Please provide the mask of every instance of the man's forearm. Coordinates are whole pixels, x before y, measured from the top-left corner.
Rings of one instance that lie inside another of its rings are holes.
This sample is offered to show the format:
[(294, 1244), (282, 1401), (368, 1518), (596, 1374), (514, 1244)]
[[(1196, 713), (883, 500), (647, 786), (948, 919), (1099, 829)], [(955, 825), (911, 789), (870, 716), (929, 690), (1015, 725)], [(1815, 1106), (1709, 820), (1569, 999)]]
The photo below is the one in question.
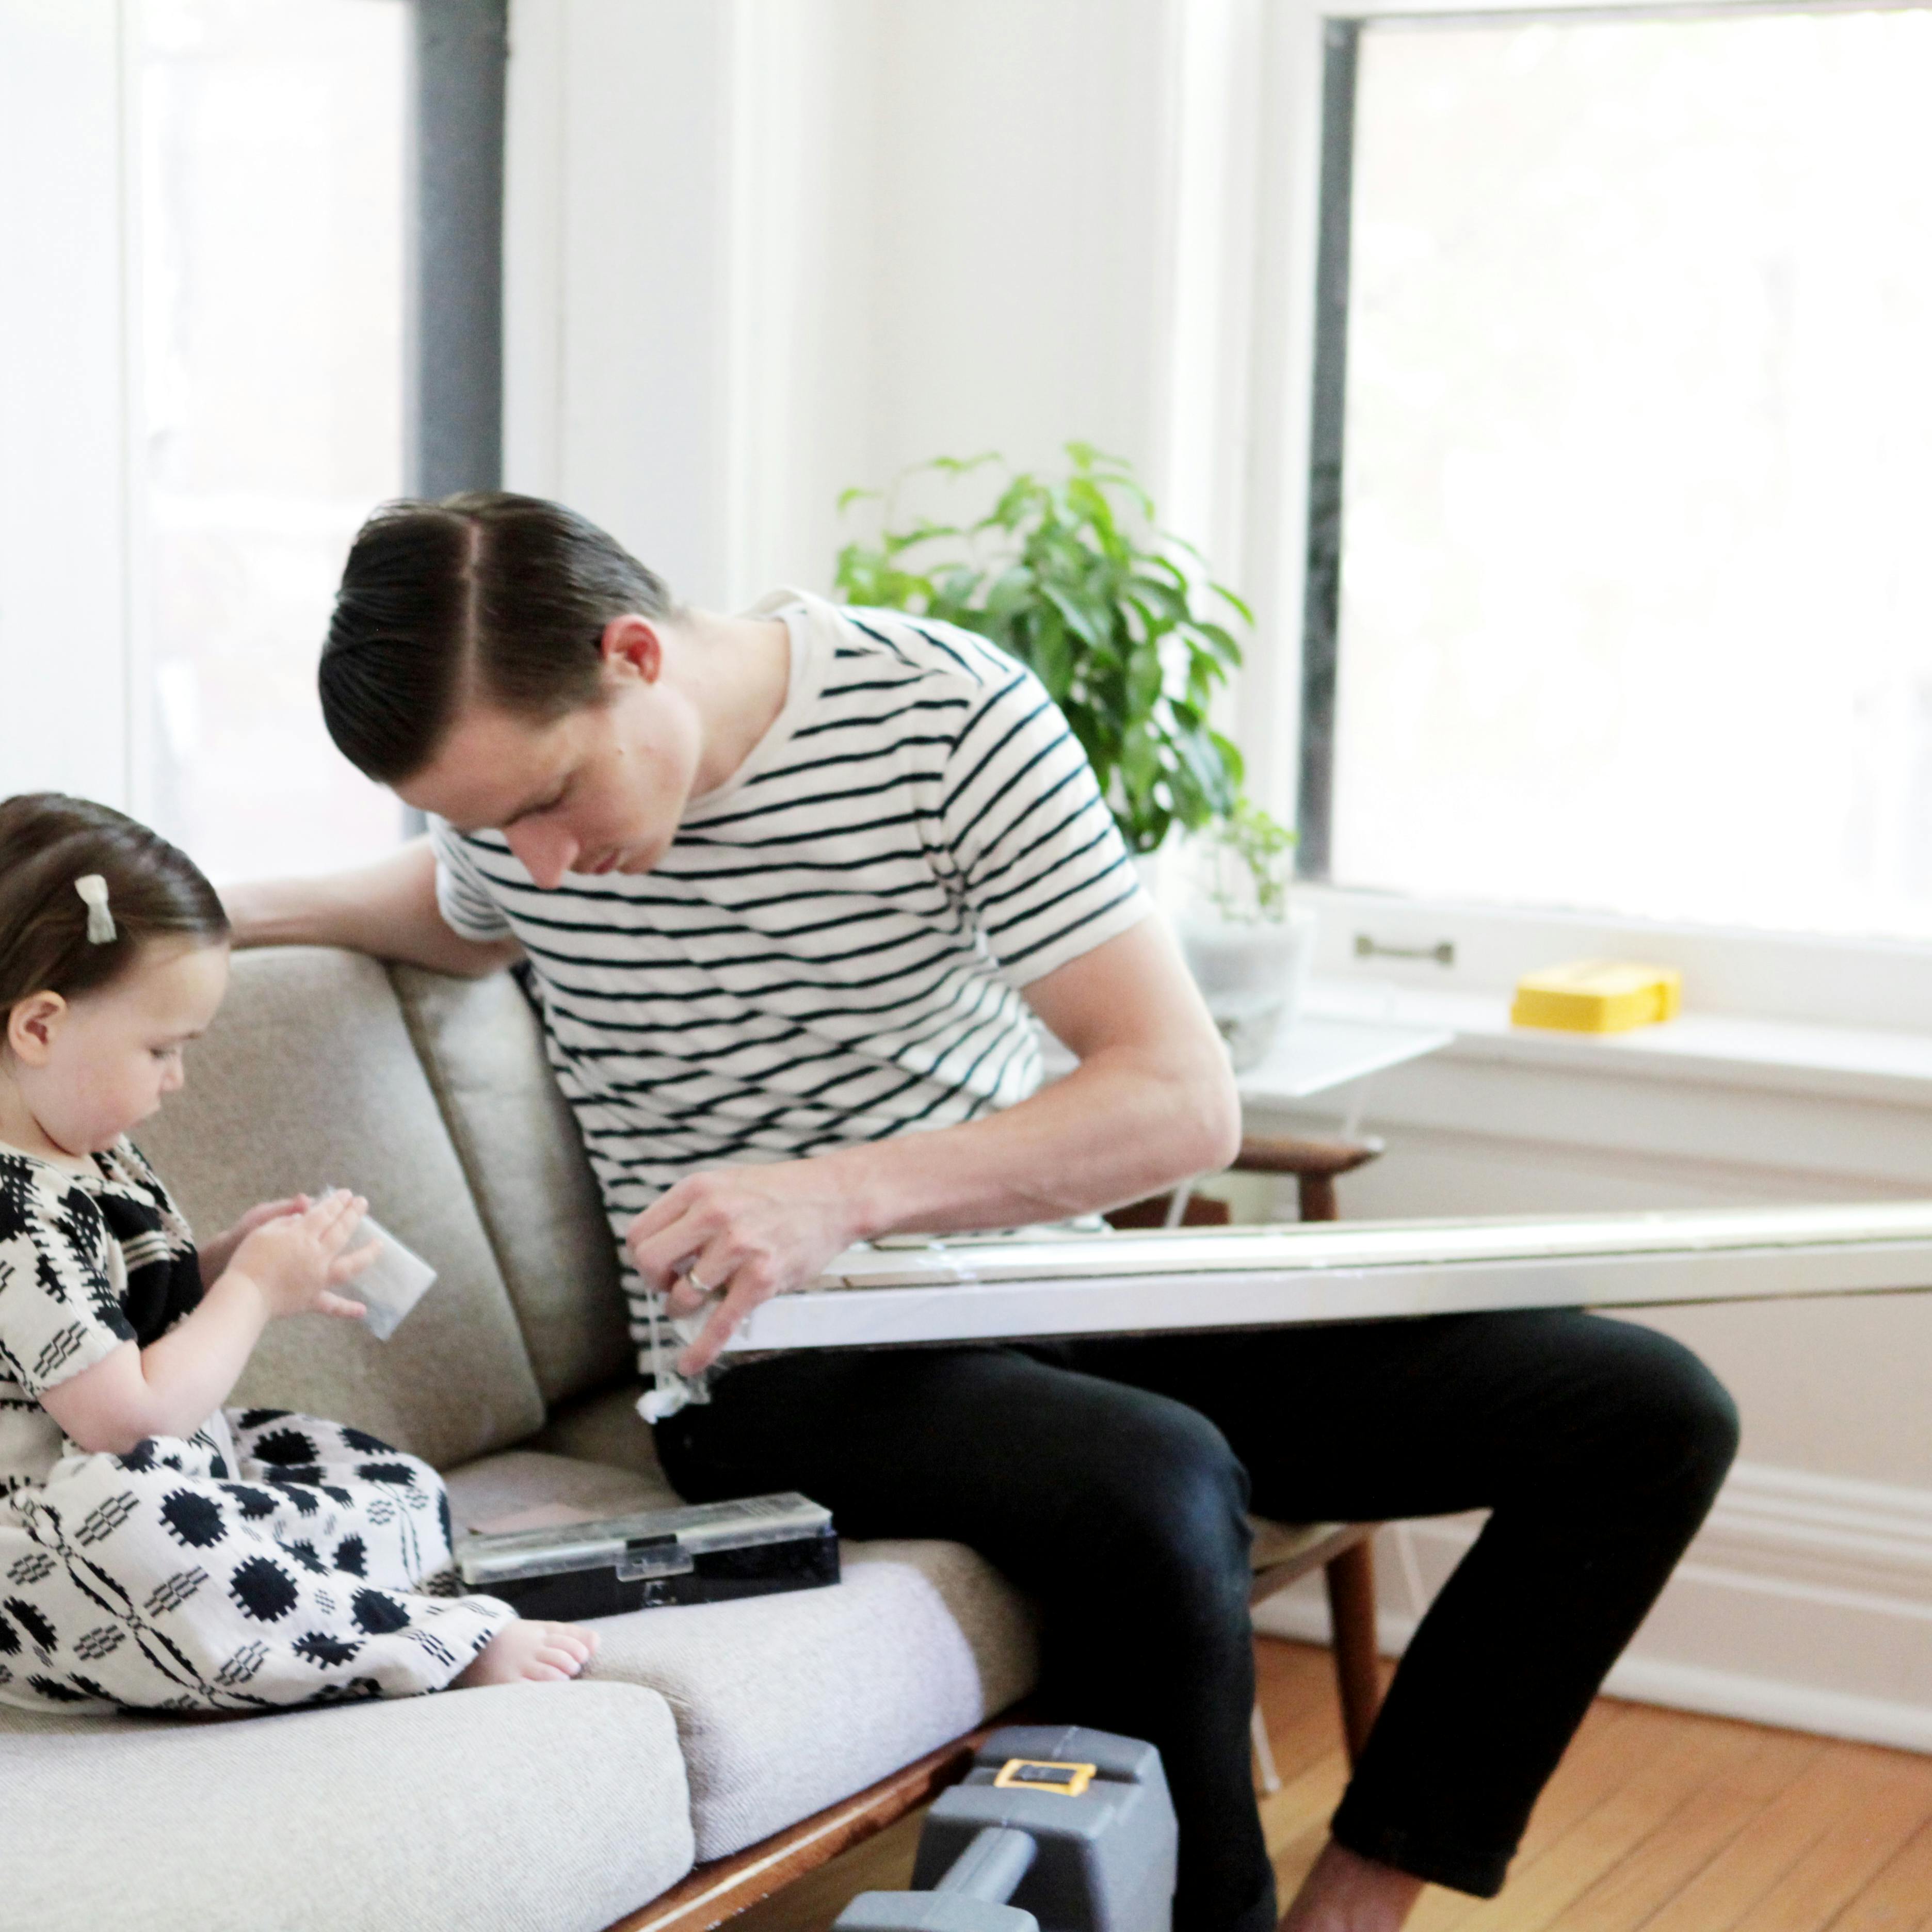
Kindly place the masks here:
[(461, 938), (444, 922), (436, 904), (434, 858), (426, 839), (419, 839), (372, 866), (315, 878), (254, 882), (230, 886), (223, 892), (238, 948), (293, 944), (338, 946), (464, 976), (479, 976), (514, 960), (520, 950), (512, 940), (484, 945)]
[(691, 1316), (722, 1288), (722, 1298), (677, 1362), (682, 1372), (695, 1373), (715, 1359), (736, 1328), (770, 1294), (806, 1284), (831, 1257), (854, 1242), (892, 1232), (949, 1233), (1052, 1221), (1128, 1201), (1231, 1161), (1239, 1144), (1238, 1102), (1224, 1056), (1210, 1034), (1212, 1055), (1119, 1048), (1091, 1052), (1073, 1074), (1017, 1106), (988, 1118), (769, 1166), (731, 1166), (685, 1178), (632, 1223), (627, 1245), (640, 1275), (652, 1287), (668, 1292), (673, 1315)]
[(1239, 1107), (1220, 1069), (1156, 1065), (1126, 1052), (1100, 1053), (1024, 1102), (983, 1120), (845, 1150), (821, 1158), (850, 1190), (856, 1240), (898, 1232), (950, 1232), (1053, 1221), (1120, 1204), (1228, 1165), (1240, 1144)]
[(1228, 1164), (1239, 1148), (1240, 1106), (1226, 1052), (1169, 933), (1159, 919), (1150, 918), (1030, 986), (1025, 995), (1037, 1015), (1078, 1058), (1075, 1071), (1006, 1112), (958, 1126), (853, 1148), (824, 1158), (844, 1165), (859, 1227), (852, 1239), (892, 1232), (956, 1232), (1054, 1220), (1124, 1204)]
[(734, 1330), (764, 1298), (810, 1280), (832, 1256), (853, 1242), (891, 1232), (955, 1232), (1056, 1220), (1131, 1200), (1231, 1162), (1240, 1145), (1240, 1102), (1223, 1047), (1166, 928), (1145, 920), (1029, 986), (1026, 996), (1037, 1016), (1078, 1058), (1076, 1071), (1024, 1102), (989, 1118), (766, 1166), (730, 1165), (685, 1176), (632, 1223), (626, 1243), (641, 1278), (668, 1295), (674, 1315), (692, 1315), (721, 1288), (723, 1297), (678, 1363), (689, 1374), (713, 1361)]

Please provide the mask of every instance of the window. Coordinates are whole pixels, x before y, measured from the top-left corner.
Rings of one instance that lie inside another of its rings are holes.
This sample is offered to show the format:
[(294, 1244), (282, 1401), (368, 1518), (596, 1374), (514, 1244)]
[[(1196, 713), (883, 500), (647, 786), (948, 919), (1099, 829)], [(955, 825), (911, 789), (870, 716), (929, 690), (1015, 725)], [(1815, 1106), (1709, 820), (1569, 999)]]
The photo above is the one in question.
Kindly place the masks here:
[(350, 863), (392, 846), (404, 829), (400, 807), (337, 757), (320, 724), (313, 674), (345, 546), (367, 510), (386, 496), (494, 487), (500, 476), (500, 280), (506, 0), (0, 0), (0, 250), (14, 298), (0, 305), (0, 790), (64, 788), (123, 807), (168, 830), (218, 877)]
[(140, 8), (139, 495), (145, 500), (150, 682), (148, 813), (218, 879), (334, 866), (380, 854), (402, 834), (397, 801), (350, 767), (327, 740), (314, 694), (314, 668), (346, 545), (371, 507), (405, 490), (406, 232), (410, 73), (409, 8), (397, 0), (146, 0)]
[(1306, 857), (1334, 883), (1430, 898), (1793, 932), (1932, 938), (1932, 13), (1911, 10), (1330, 22), (1301, 814)]

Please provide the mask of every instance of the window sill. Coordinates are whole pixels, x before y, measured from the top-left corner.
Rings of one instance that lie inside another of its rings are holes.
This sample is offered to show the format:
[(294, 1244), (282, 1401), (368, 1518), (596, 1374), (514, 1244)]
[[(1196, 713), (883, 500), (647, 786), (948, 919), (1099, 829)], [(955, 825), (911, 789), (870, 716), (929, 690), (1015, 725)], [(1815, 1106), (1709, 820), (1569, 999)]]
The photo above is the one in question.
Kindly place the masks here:
[(1450, 1030), (1456, 1036), (1440, 1057), (1457, 1060), (1579, 1071), (1624, 1078), (1848, 1099), (1908, 1107), (1932, 1106), (1932, 1034), (1824, 1025), (1808, 1022), (1693, 1012), (1668, 1022), (1612, 1036), (1572, 1034), (1512, 1026), (1506, 995), (1429, 989), (1365, 978), (1317, 978), (1307, 989), (1305, 1010), (1325, 1017)]
[[(1508, 1028), (1498, 1002), (1526, 970), (1588, 957), (1658, 961), (1682, 971), (1687, 1009), (1700, 1024), (1721, 1020), (1723, 1038), (1710, 1040), (1715, 1058), (1748, 1065), (1794, 1064), (1921, 1076), (1932, 1033), (1932, 946), (1912, 942), (1745, 933), (1574, 914), (1419, 901), (1312, 884), (1296, 888), (1298, 897), (1318, 912), (1316, 974), (1339, 982), (1394, 986), (1408, 992), (1472, 996), (1472, 1030), (1498, 1034)], [(1492, 1016), (1486, 1026), (1474, 1014), (1486, 1001)], [(1436, 956), (1451, 947), (1454, 964), (1445, 968)], [(1846, 1027), (1846, 1016), (1858, 1016), (1864, 1026)], [(1363, 946), (1381, 949), (1380, 956), (1364, 957)]]

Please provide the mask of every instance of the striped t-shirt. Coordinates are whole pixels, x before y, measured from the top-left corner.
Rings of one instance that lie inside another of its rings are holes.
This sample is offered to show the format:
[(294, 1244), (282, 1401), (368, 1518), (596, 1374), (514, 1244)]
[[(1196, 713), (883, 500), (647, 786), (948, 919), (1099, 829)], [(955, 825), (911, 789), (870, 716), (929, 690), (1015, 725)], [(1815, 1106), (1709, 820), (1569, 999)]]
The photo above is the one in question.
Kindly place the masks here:
[[(1034, 675), (983, 639), (950, 626), (781, 591), (746, 614), (783, 619), (790, 634), (790, 686), (778, 718), (729, 781), (688, 803), (674, 842), (648, 874), (568, 876), (553, 891), (536, 888), (501, 834), (433, 826), (442, 916), (458, 934), (482, 942), (514, 935), (527, 954), (552, 1066), (575, 1115), (616, 1235), (681, 1175), (725, 1163), (774, 1162), (973, 1120), (1026, 1098), (1040, 1081), (1038, 1028), (1018, 989), (1136, 924), (1148, 904), (1078, 743)], [(649, 1339), (649, 1307), (627, 1266), (636, 1340)]]

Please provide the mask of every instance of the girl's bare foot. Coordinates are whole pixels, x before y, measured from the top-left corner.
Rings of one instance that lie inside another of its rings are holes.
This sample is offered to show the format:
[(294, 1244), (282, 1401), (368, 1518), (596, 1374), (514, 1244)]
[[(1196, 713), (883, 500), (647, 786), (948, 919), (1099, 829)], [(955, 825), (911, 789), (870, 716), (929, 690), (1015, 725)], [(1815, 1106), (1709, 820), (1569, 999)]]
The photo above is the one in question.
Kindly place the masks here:
[(597, 1647), (597, 1635), (569, 1624), (518, 1619), (506, 1625), (452, 1682), (451, 1688), (472, 1688), (526, 1681), (557, 1682), (578, 1676)]

